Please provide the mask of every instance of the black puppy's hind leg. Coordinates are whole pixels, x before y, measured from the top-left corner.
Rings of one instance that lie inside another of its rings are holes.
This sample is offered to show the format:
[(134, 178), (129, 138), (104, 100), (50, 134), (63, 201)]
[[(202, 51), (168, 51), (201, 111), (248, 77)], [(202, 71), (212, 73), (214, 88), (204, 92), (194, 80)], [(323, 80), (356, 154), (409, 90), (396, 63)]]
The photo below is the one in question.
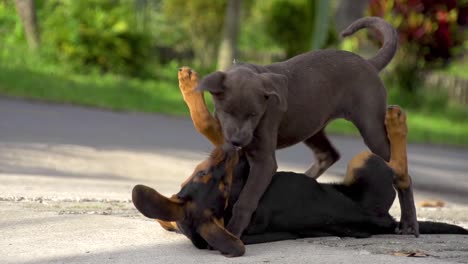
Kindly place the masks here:
[(304, 141), (304, 144), (313, 151), (316, 159), (316, 162), (311, 165), (311, 167), (304, 173), (309, 177), (317, 179), (322, 173), (339, 160), (340, 156), (338, 152), (333, 146), (322, 129), (317, 133)]

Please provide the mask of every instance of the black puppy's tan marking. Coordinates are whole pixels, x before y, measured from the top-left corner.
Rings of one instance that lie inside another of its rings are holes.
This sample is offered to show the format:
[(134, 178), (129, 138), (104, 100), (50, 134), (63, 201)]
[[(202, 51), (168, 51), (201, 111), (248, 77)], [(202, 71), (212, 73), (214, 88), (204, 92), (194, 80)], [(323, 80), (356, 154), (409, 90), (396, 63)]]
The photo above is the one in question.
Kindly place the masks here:
[[(301, 54), (286, 61), (264, 66), (249, 64), (236, 64), (229, 71), (212, 73), (201, 80), (197, 89), (209, 91), (214, 98), (216, 119), (220, 122), (225, 141), (244, 150), (250, 166), (250, 175), (233, 210), (233, 218), (228, 225), (228, 229), (239, 236), (247, 225), (261, 197), (267, 188), (277, 168), (275, 150), (303, 142), (315, 152), (318, 163), (312, 165), (306, 173), (315, 179), (340, 157), (322, 130), (333, 119), (344, 118), (354, 123), (371, 151), (386, 160), (390, 160), (390, 150), (384, 123), (386, 108), (386, 91), (378, 74), (390, 61), (396, 52), (397, 42), (397, 35), (394, 29), (382, 19), (374, 17), (358, 19), (341, 34), (347, 36), (362, 28), (368, 27), (378, 30), (384, 38), (383, 46), (376, 56), (368, 60), (350, 52), (335, 50), (321, 50)], [(402, 208), (409, 212), (401, 212), (411, 217), (402, 218), (405, 228), (402, 232), (413, 232), (417, 235), (417, 225), (412, 198), (411, 186), (405, 189), (397, 185)]]

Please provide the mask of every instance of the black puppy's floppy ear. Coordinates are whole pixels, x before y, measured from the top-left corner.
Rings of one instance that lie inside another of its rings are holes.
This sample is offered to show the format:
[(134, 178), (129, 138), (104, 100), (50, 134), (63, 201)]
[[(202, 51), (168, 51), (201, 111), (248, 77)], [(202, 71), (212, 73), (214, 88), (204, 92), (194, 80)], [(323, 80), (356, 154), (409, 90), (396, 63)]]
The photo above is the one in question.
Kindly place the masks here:
[(280, 111), (285, 112), (287, 109), (288, 82), (287, 76), (281, 74), (269, 73), (262, 73), (259, 74), (263, 81), (265, 94), (265, 98), (269, 99), (271, 97), (275, 97), (278, 102), (278, 106)]
[(223, 82), (225, 77), (225, 73), (220, 71), (217, 71), (206, 76), (201, 80), (196, 88), (196, 91), (206, 91), (210, 92), (213, 96), (222, 95), (220, 94), (224, 93), (224, 89)]
[(171, 199), (164, 196), (160, 194), (155, 190), (149, 187), (142, 185), (137, 185), (133, 188), (132, 195), (132, 201), (136, 208), (145, 216), (149, 218), (162, 220), (165, 221), (173, 221), (182, 220), (184, 216), (183, 209), (183, 203), (175, 199)]
[(225, 255), (229, 257), (233, 257), (242, 256), (245, 252), (245, 247), (242, 241), (227, 230), (223, 226), (218, 220), (212, 218), (211, 221), (202, 224), (199, 228), (199, 234), (207, 241), (209, 245), (218, 250)]

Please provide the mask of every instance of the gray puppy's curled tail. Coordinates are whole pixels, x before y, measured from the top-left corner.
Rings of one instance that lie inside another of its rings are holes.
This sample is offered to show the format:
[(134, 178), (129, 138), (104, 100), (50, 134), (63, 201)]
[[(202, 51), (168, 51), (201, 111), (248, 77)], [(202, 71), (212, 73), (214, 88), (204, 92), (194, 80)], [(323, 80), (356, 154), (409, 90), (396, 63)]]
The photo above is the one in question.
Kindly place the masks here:
[(368, 62), (372, 64), (380, 72), (391, 60), (394, 56), (396, 52), (398, 43), (398, 35), (395, 29), (387, 22), (383, 19), (379, 17), (365, 17), (355, 21), (350, 25), (343, 31), (341, 32), (341, 36), (345, 37), (349, 36), (353, 34), (357, 31), (363, 28), (372, 28), (376, 30), (383, 36), (384, 40), (382, 46), (375, 56), (369, 59)]

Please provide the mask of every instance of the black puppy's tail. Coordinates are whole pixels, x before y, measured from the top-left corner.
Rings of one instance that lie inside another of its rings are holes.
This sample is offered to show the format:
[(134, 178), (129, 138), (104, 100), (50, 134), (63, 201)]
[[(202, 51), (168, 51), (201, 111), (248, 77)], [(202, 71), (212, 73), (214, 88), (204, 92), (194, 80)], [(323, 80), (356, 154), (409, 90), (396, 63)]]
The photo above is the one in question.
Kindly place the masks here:
[(345, 37), (349, 36), (353, 34), (357, 31), (363, 28), (372, 28), (378, 31), (382, 35), (384, 40), (381, 48), (376, 55), (368, 60), (379, 72), (391, 61), (395, 54), (397, 49), (398, 41), (398, 36), (396, 31), (391, 25), (381, 18), (377, 17), (365, 17), (360, 19), (359, 19), (354, 22), (341, 32), (341, 36)]
[[(419, 227), (419, 234), (453, 234), (468, 235), (468, 230), (460, 226), (456, 225), (438, 222), (428, 221), (418, 221)], [(393, 220), (390, 224), (386, 218), (378, 218), (378, 220), (372, 220), (373, 225), (368, 225), (367, 228), (375, 228), (367, 231), (373, 234), (392, 234), (396, 231), (394, 230), (399, 226), (399, 222)]]
[(451, 224), (443, 223), (428, 221), (418, 221), (420, 234), (461, 234), (468, 235), (468, 230), (467, 230), (462, 227), (455, 225)]

